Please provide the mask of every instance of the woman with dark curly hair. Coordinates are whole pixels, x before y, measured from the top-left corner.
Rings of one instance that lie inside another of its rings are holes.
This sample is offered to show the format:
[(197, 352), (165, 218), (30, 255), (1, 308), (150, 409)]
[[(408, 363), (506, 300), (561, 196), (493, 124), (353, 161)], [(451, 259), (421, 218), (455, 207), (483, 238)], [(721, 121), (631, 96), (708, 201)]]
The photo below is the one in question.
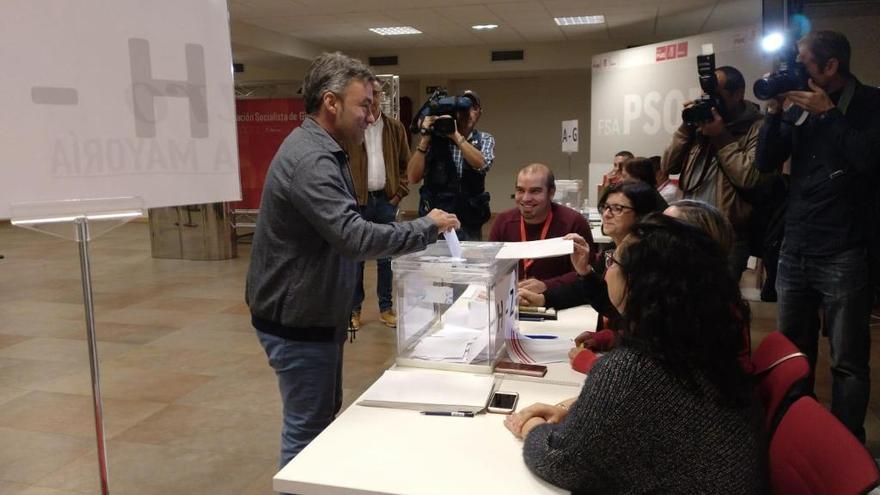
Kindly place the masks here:
[(570, 407), (535, 404), (509, 417), (504, 423), (518, 438), (524, 438), (524, 459), (531, 470), (551, 483), (576, 492), (603, 493), (763, 493), (766, 489), (765, 453), (760, 411), (753, 405), (750, 380), (738, 362), (742, 323), (749, 313), (717, 243), (699, 229), (667, 216), (652, 214), (637, 224), (624, 242), (609, 256), (606, 276), (609, 298), (622, 315), (619, 345), (596, 362), (577, 399)]

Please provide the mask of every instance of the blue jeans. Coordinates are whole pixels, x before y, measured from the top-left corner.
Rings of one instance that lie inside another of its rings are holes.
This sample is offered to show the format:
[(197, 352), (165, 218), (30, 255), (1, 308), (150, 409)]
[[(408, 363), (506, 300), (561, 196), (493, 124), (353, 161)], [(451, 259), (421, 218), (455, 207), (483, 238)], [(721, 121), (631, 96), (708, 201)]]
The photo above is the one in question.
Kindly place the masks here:
[(279, 468), (283, 467), (288, 463), (332, 422), (342, 405), (342, 376), (344, 328), (336, 342), (310, 342), (292, 341), (257, 330), (258, 337), (277, 376), (283, 405), (283, 419)]
[(811, 372), (808, 384), (810, 392), (813, 388), (821, 314), (830, 345), (832, 382), (832, 396), (831, 411), (849, 430), (863, 442), (865, 438), (864, 423), (870, 390), (870, 376), (869, 372), (870, 346), (869, 325), (872, 297), (868, 276), (867, 250), (863, 247), (855, 248), (828, 257), (808, 257), (787, 252), (783, 243), (778, 267), (777, 282), (779, 329), (788, 337), (808, 356)]
[[(395, 222), (398, 208), (390, 203), (384, 191), (384, 189), (376, 192), (369, 192), (367, 200), (367, 204), (361, 207), (361, 214), (367, 221), (384, 224)], [(377, 259), (377, 295), (380, 311), (383, 312), (392, 309), (392, 280), (391, 259), (387, 257)], [(353, 308), (353, 312), (360, 312), (365, 295), (363, 284), (364, 262), (359, 262), (358, 280), (355, 286), (355, 292)]]

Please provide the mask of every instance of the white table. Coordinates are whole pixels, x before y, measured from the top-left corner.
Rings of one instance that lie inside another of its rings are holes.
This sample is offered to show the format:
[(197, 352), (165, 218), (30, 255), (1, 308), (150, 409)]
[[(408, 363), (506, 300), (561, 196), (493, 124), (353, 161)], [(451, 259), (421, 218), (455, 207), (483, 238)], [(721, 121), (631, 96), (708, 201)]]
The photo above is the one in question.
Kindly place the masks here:
[[(347, 409), (316, 439), (274, 477), (273, 488), (281, 492), (326, 495), (390, 493), (397, 494), (451, 494), (456, 493), (553, 494), (566, 492), (539, 479), (528, 470), (522, 459), (522, 445), (503, 425), (504, 415), (480, 414), (473, 418), (423, 416), (416, 411), (358, 406), (356, 402)], [(548, 364), (548, 375), (542, 379), (501, 374), (499, 390), (519, 392), (519, 408), (536, 402), (555, 403), (579, 394), (584, 376), (570, 369), (567, 362)], [(587, 306), (560, 311), (556, 321), (519, 322), (523, 331), (557, 335), (561, 338), (572, 338), (585, 329), (593, 329), (597, 313)]]

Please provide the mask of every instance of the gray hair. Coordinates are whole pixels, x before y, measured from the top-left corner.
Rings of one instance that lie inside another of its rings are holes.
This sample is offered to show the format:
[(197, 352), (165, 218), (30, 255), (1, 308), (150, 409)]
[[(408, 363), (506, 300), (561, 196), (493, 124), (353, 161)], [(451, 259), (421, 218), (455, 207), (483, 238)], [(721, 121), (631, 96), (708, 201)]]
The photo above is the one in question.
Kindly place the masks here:
[(375, 77), (371, 70), (361, 61), (347, 56), (338, 51), (333, 53), (324, 53), (313, 61), (304, 78), (303, 85), (303, 96), (306, 114), (315, 115), (320, 108), (323, 95), (328, 91), (341, 96), (352, 80), (372, 81)]

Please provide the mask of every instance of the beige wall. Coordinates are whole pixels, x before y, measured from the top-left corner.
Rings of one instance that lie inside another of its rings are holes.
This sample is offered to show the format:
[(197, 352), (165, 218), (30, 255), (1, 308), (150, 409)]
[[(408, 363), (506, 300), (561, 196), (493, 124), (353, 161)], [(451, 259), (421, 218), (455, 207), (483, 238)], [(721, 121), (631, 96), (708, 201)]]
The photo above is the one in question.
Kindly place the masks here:
[(875, 6), (866, 5), (856, 10), (859, 15), (841, 15), (843, 7), (832, 8), (832, 6), (814, 6), (806, 11), (812, 22), (813, 30), (834, 30), (845, 34), (850, 42), (852, 50), (851, 65), (851, 70), (862, 83), (880, 87), (880, 51), (877, 47), (877, 43), (880, 38), (880, 2), (876, 2)]
[[(525, 165), (534, 162), (542, 162), (550, 166), (558, 179), (569, 179), (567, 155), (561, 152), (561, 120), (578, 119), (584, 127), (589, 123), (589, 92), (587, 70), (518, 78), (460, 79), (447, 81), (450, 93), (459, 93), (466, 89), (474, 90), (481, 96), (484, 112), (477, 128), (492, 133), (496, 140), (496, 159), (487, 177), (486, 186), (492, 197), (491, 209), (495, 212), (513, 207), (512, 194), (516, 172)], [(572, 154), (572, 178), (587, 179), (589, 132), (581, 133), (580, 152)], [(408, 81), (401, 84), (402, 95), (411, 97), (416, 107), (422, 104), (426, 97), (423, 84)], [(412, 194), (402, 203), (405, 210), (417, 209), (417, 188), (413, 188)]]

